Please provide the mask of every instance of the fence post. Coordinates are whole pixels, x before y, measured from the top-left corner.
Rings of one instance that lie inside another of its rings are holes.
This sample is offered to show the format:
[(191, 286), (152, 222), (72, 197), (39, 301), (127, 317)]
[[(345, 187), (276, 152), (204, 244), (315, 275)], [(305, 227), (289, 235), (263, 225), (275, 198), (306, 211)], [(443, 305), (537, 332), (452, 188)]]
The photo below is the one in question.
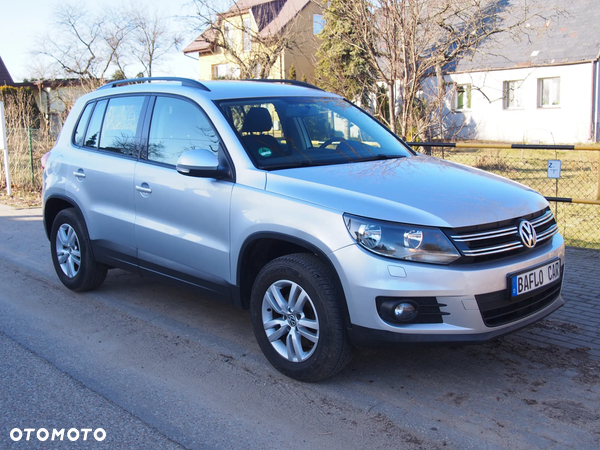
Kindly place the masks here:
[(30, 170), (32, 187), (34, 184), (34, 175), (33, 158), (33, 154), (32, 135), (32, 131), (31, 127), (27, 127), (28, 135), (29, 154), (30, 158)]
[(599, 154), (598, 171), (598, 184), (597, 199), (600, 200), (600, 151), (597, 153)]
[(5, 121), (5, 116), (4, 103), (0, 100), (0, 145), (3, 150), (4, 158), (5, 173), (7, 189), (7, 194), (10, 198), (11, 194), (11, 183), (10, 176), (9, 161), (7, 143)]

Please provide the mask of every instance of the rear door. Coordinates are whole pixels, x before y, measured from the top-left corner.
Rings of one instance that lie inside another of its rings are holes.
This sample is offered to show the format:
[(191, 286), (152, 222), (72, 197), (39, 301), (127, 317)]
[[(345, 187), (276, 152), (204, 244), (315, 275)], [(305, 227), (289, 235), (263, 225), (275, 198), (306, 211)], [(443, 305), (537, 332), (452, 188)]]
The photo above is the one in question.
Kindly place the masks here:
[(147, 104), (148, 97), (141, 95), (133, 96), (129, 95), (100, 99), (87, 105), (79, 121), (74, 138), (74, 150), (69, 157), (70, 165), (68, 176), (67, 190), (71, 197), (77, 199), (84, 216), (96, 258), (116, 266), (136, 265), (135, 214), (133, 177), (137, 160), (142, 124), (140, 120)]
[(207, 178), (196, 178), (179, 174), (175, 168), (178, 157), (187, 150), (198, 149), (207, 149), (217, 153), (223, 151), (221, 142), (211, 122), (197, 104), (186, 99), (174, 96), (156, 96), (151, 103), (152, 112), (147, 132), (147, 152), (135, 168), (135, 204), (136, 208), (135, 233), (141, 269), (181, 280), (223, 294), (229, 293), (229, 221), (230, 199), (234, 182)]

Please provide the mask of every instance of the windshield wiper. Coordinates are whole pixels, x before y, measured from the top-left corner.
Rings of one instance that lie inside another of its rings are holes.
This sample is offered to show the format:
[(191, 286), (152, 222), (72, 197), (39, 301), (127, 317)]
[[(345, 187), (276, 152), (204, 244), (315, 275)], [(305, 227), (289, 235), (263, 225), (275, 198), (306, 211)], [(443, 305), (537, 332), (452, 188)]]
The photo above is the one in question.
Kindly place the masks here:
[(375, 161), (393, 159), (405, 158), (407, 156), (405, 155), (396, 155), (376, 154), (378, 155), (373, 155), (371, 156), (349, 161), (347, 161), (351, 163), (356, 162)]
[(294, 161), (292, 162), (288, 162), (275, 164), (263, 165), (258, 166), (259, 169), (268, 170), (273, 170), (293, 168), (302, 167), (306, 167), (315, 165), (309, 161)]

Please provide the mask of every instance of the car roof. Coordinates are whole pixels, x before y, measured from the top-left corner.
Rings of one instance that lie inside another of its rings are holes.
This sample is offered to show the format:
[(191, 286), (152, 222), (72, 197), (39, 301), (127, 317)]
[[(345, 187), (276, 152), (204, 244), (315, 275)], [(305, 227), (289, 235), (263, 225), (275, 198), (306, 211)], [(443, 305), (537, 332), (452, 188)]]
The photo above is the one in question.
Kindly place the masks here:
[(293, 96), (332, 97), (339, 97), (338, 95), (324, 91), (314, 86), (293, 80), (246, 80), (242, 81), (234, 80), (227, 80), (199, 81), (183, 78), (163, 77), (165, 78), (149, 78), (115, 81), (102, 86), (95, 92), (101, 95), (111, 95), (127, 93), (153, 92), (170, 93), (182, 93), (190, 89), (196, 90), (196, 95), (200, 93), (203, 97), (215, 100), (262, 97)]

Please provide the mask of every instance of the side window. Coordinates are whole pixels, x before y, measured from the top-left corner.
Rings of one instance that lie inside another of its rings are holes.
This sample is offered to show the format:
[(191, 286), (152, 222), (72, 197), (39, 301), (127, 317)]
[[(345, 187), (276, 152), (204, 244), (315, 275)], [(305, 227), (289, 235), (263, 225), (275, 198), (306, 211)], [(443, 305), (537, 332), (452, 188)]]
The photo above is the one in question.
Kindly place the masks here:
[(85, 133), (91, 114), (94, 108), (94, 103), (89, 103), (85, 108), (80, 118), (73, 138), (73, 142), (79, 146), (84, 146)]
[(129, 156), (136, 156), (135, 145), (135, 139), (143, 104), (145, 97), (141, 96), (134, 96), (130, 97), (116, 97), (110, 99), (106, 111), (101, 131), (99, 149), (120, 153)]
[(106, 99), (101, 101), (97, 102), (85, 136), (84, 146), (89, 147), (98, 148), (99, 137), (105, 110), (108, 102)]
[(148, 144), (148, 160), (175, 165), (180, 155), (186, 151), (194, 149), (207, 149), (217, 154), (219, 145), (219, 139), (215, 131), (205, 115), (197, 106), (188, 101), (170, 97), (158, 97), (155, 104), (150, 127), (150, 132)]

